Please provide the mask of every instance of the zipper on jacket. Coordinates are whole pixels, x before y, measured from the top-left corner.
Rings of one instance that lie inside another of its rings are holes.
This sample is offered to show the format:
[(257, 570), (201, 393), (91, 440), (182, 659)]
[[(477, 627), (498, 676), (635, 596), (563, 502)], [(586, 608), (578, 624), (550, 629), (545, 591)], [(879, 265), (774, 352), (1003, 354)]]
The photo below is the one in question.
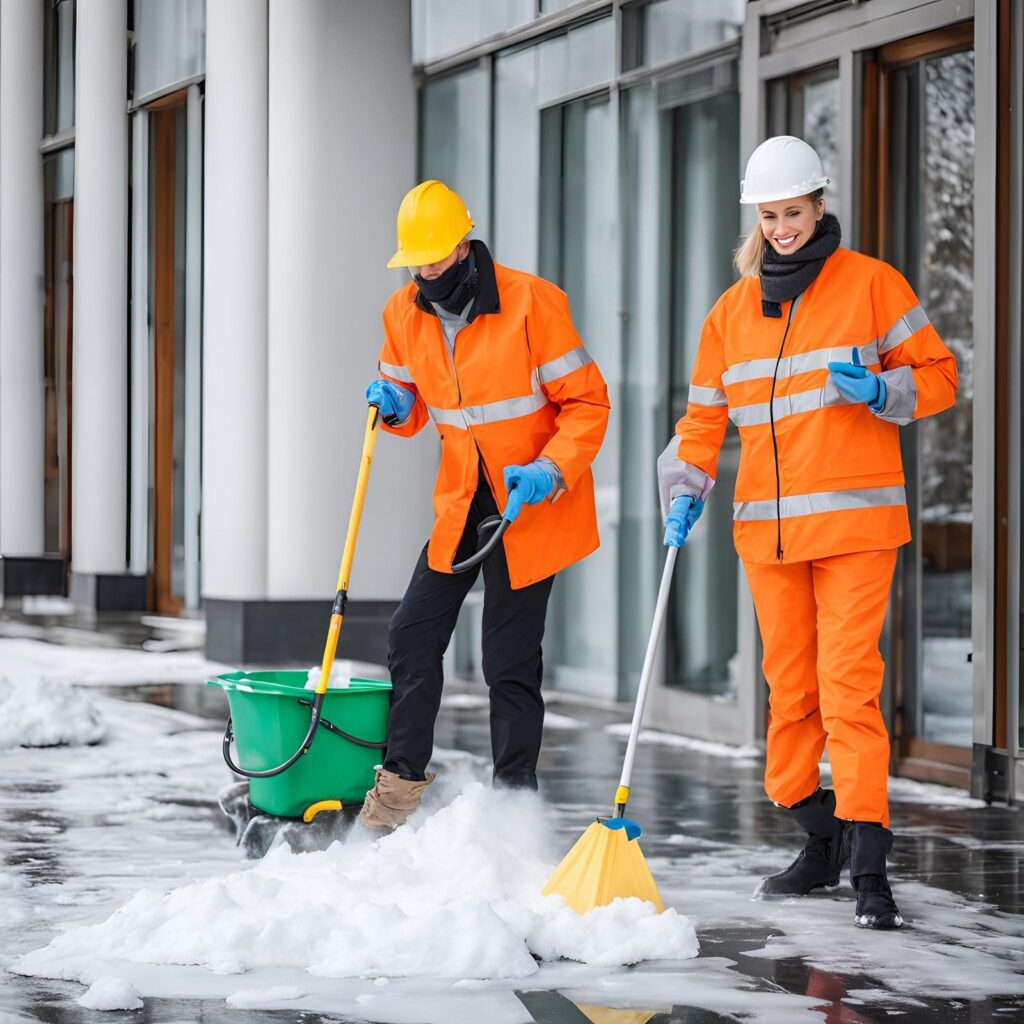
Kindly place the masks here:
[(777, 548), (776, 553), (778, 562), (783, 560), (783, 552), (781, 532), (781, 487), (778, 445), (775, 428), (774, 405), (775, 392), (777, 383), (777, 377), (786, 342), (792, 322), (796, 307), (800, 299), (799, 295), (792, 300), (783, 336), (781, 342), (773, 374), (769, 406), (770, 424), (773, 449), (776, 485)]
[[(442, 339), (453, 372), (453, 376), (456, 386), (460, 412), (463, 404), (463, 398), (455, 361), (454, 349), (454, 341), (450, 347), (439, 319), (439, 326), (442, 331)], [(467, 418), (463, 415), (466, 429), (473, 442), (478, 455), (478, 465), (483, 468), (485, 478), (493, 496), (496, 494), (490, 474), (478, 443)]]

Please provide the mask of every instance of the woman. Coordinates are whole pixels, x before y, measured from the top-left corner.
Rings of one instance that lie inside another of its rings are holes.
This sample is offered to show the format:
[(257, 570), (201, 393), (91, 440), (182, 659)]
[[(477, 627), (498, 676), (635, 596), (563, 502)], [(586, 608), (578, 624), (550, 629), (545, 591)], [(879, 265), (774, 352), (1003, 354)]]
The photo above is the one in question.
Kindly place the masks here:
[[(789, 868), (762, 881), (758, 895), (802, 895), (822, 886), (835, 886), (847, 860), (857, 900), (855, 923), (866, 928), (897, 928), (903, 923), (888, 884), (885, 859), (893, 844), (887, 801), (889, 742), (878, 703), (884, 668), (878, 647), (898, 547), (911, 540), (897, 427), (948, 408), (956, 398), (956, 364), (900, 273), (884, 263), (841, 247), (839, 221), (825, 212), (824, 187), (830, 183), (813, 148), (795, 137), (768, 138), (749, 158), (739, 201), (757, 206), (759, 223), (735, 255), (742, 278), (718, 299), (703, 327), (686, 413), (658, 464), (667, 546), (682, 546), (714, 484), (717, 459), (728, 417), (738, 427), (743, 449), (734, 497), (734, 540), (753, 594), (764, 650), (763, 668), (770, 690), (765, 792), (808, 834), (804, 849)], [(827, 743), (835, 790), (820, 789), (818, 764)]]

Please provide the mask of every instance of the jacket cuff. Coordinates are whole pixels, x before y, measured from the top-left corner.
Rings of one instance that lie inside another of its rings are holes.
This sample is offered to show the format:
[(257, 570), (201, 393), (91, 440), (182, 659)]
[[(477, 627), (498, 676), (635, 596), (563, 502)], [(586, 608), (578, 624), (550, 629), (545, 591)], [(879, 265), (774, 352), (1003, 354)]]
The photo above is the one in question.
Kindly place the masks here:
[(554, 474), (555, 480), (554, 486), (547, 497), (548, 502), (554, 502), (563, 494), (567, 492), (567, 484), (558, 466), (549, 458), (545, 456), (540, 456), (534, 461), (543, 463), (551, 468)]
[(914, 421), (917, 402), (916, 382), (911, 366), (901, 366), (894, 369), (882, 371), (879, 375), (884, 382), (886, 391), (885, 402), (882, 408), (874, 413), (880, 419), (899, 425), (906, 425)]
[(673, 437), (658, 459), (657, 464), (659, 491), (663, 517), (667, 516), (673, 501), (679, 496), (688, 496), (703, 500), (709, 494), (715, 483), (714, 479), (702, 470), (680, 459), (678, 455), (680, 440), (678, 435)]

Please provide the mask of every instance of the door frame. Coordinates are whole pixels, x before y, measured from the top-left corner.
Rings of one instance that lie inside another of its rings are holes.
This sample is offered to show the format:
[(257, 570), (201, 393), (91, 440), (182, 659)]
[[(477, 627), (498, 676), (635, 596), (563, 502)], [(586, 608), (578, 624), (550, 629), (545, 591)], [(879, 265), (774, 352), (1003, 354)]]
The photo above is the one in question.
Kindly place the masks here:
[[(965, 21), (889, 43), (864, 58), (863, 161), (861, 172), (861, 250), (882, 259), (890, 252), (890, 201), (893, 190), (889, 163), (890, 145), (890, 105), (891, 75), (923, 59), (974, 49), (974, 27), (972, 21)], [(908, 671), (908, 663), (918, 650), (906, 641), (920, 632), (921, 596), (907, 592), (911, 576), (916, 589), (918, 581), (907, 547), (900, 551), (889, 614), (888, 715), (892, 737), (892, 768), (896, 774), (966, 788), (970, 786), (972, 748), (934, 742), (906, 732), (907, 710), (920, 700), (921, 664)], [(972, 640), (974, 635), (975, 601), (972, 596)], [(975, 572), (972, 550), (972, 581)], [(972, 467), (976, 464), (973, 449)]]

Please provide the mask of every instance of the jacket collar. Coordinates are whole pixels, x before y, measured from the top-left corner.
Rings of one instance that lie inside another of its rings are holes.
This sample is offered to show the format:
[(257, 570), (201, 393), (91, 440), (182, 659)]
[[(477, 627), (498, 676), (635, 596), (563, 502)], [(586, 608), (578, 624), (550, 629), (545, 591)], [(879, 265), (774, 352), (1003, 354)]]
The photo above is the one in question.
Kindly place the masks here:
[[(500, 299), (497, 286), (494, 263), (487, 247), (482, 241), (472, 240), (470, 244), (475, 256), (479, 278), (479, 292), (467, 317), (467, 322), (471, 324), (478, 315), (500, 313)], [(430, 302), (423, 297), (417, 288), (414, 302), (423, 311), (436, 317), (437, 313)]]

